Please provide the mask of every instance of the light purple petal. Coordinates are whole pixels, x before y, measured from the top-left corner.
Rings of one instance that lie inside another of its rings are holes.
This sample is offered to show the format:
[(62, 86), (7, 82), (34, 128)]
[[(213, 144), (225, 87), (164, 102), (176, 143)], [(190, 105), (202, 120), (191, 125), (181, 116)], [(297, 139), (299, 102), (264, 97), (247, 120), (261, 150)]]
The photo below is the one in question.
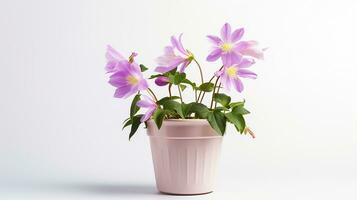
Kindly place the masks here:
[(123, 56), (112, 47), (109, 45), (107, 45), (107, 48), (106, 57), (108, 61), (111, 60), (116, 60), (120, 61), (121, 60), (125, 60), (125, 57)]
[(136, 88), (131, 86), (132, 85), (125, 85), (121, 87), (118, 87), (115, 92), (114, 97), (121, 98), (126, 98), (131, 95), (137, 92), (137, 89)]
[(179, 37), (179, 41), (178, 39), (179, 44), (178, 42), (180, 52), (184, 54), (184, 55), (188, 55), (188, 54), (187, 50), (183, 47), (182, 41), (182, 37), (183, 33), (181, 33)]
[(256, 74), (253, 72), (249, 70), (245, 69), (239, 69), (238, 74), (240, 77), (246, 78), (255, 79), (257, 78), (257, 74)]
[(242, 92), (244, 88), (242, 81), (238, 78), (237, 78), (233, 80), (233, 84), (235, 89), (239, 92)]
[(116, 63), (116, 67), (117, 69), (113, 72), (116, 72), (109, 77), (111, 77), (119, 75), (116, 73), (128, 73), (128, 69), (130, 68), (130, 63), (128, 61), (124, 60), (121, 61)]
[(231, 26), (229, 25), (231, 24), (225, 23), (221, 29), (221, 37), (224, 42), (225, 40), (225, 42), (230, 40), (231, 30)]
[(127, 84), (127, 80), (125, 78), (121, 78), (121, 77), (119, 78), (112, 78), (109, 80), (109, 84), (110, 84), (115, 87), (119, 87), (123, 85), (126, 85)]
[(239, 68), (248, 68), (252, 65), (255, 64), (255, 60), (251, 58), (243, 58), (239, 64), (238, 63)]
[(219, 46), (222, 42), (222, 41), (219, 37), (211, 35), (208, 35), (207, 38), (208, 38), (210, 42), (217, 46)]
[(156, 107), (154, 108), (148, 109), (146, 113), (141, 117), (140, 121), (143, 122), (147, 121), (152, 116), (156, 109)]
[(221, 58), (222, 52), (222, 50), (218, 48), (217, 48), (211, 52), (207, 57), (206, 60), (212, 62), (212, 61), (216, 61), (220, 56)]
[(141, 79), (138, 84), (138, 90), (142, 91), (148, 89), (149, 86), (147, 81), (142, 77), (141, 78)]
[(156, 110), (157, 106), (155, 102), (152, 99), (145, 95), (141, 95), (141, 100), (138, 101), (136, 105), (140, 107), (141, 108), (148, 108), (146, 113), (142, 116), (141, 121), (142, 122), (147, 121), (152, 115), (155, 110)]
[(185, 61), (185, 59), (180, 57), (179, 57), (177, 58), (175, 59), (177, 60), (173, 60), (173, 62), (168, 66), (159, 66), (155, 68), (155, 71), (161, 73), (165, 73), (172, 70), (178, 66), (180, 64)]
[(170, 71), (176, 67), (174, 67), (170, 68), (162, 66), (157, 66), (159, 67), (156, 67), (154, 71), (157, 72), (161, 73), (165, 73), (169, 71)]
[(129, 70), (127, 70), (123, 68), (123, 69), (120, 70), (116, 72), (110, 76), (110, 79), (118, 79), (127, 77), (130, 73), (127, 71)]
[(106, 72), (108, 73), (112, 73), (120, 69), (121, 66), (119, 64), (120, 62), (125, 61), (125, 58), (113, 48), (109, 45), (107, 45), (107, 49), (106, 54), (107, 63), (105, 67)]
[(177, 40), (173, 35), (171, 38), (171, 42), (173, 46), (174, 47), (183, 54), (186, 55), (187, 55), (187, 53), (185, 49), (184, 49), (181, 41), (182, 33), (181, 33), (179, 37), (179, 40)]
[(263, 50), (262, 50), (255, 48), (251, 47), (253, 48), (247, 48), (241, 51), (242, 54), (245, 55), (253, 57), (258, 59), (262, 59), (260, 60), (264, 59), (264, 54)]
[(235, 30), (232, 34), (230, 40), (231, 38), (231, 42), (233, 43), (239, 41), (242, 37), (244, 33), (244, 28), (242, 28)]
[(223, 74), (219, 77), (221, 77), (221, 82), (224, 88), (228, 91), (230, 91), (231, 83), (229, 76), (228, 77), (225, 73), (221, 73)]
[(249, 47), (250, 46), (252, 46), (248, 43), (250, 42), (244, 41), (240, 41), (240, 42), (236, 44), (233, 50), (236, 52), (240, 52), (239, 53), (243, 50)]
[(143, 108), (152, 107), (156, 107), (156, 103), (149, 97), (146, 95), (142, 95), (141, 94), (140, 99), (137, 103), (136, 105), (140, 107), (145, 107)]
[(164, 54), (170, 55), (174, 55), (174, 48), (171, 46), (166, 46), (164, 49)]
[(117, 71), (119, 69), (118, 66), (118, 62), (114, 60), (110, 60), (112, 61), (108, 61), (105, 67), (105, 69), (107, 73), (111, 73)]
[(183, 73), (188, 65), (192, 62), (188, 60), (187, 60), (181, 64), (179, 71), (181, 73)]
[(151, 101), (143, 100), (139, 100), (136, 105), (140, 107), (145, 108), (152, 107), (152, 105), (153, 105)]
[(222, 55), (222, 61), (224, 65), (228, 67), (238, 63), (240, 63), (240, 62), (242, 58), (242, 56), (241, 55), (236, 53), (237, 52), (228, 52)]

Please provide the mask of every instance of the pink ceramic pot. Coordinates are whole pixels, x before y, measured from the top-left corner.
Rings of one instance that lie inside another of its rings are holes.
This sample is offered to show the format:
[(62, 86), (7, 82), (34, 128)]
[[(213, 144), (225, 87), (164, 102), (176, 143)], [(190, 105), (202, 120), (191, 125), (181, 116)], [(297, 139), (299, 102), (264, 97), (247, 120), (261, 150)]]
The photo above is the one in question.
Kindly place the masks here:
[(206, 120), (196, 119), (172, 119), (164, 121), (159, 131), (153, 120), (147, 122), (148, 134), (150, 137), (150, 142), (154, 166), (157, 187), (160, 192), (171, 194), (203, 194), (212, 192), (214, 187), (215, 174), (221, 146), (222, 136), (217, 135)]

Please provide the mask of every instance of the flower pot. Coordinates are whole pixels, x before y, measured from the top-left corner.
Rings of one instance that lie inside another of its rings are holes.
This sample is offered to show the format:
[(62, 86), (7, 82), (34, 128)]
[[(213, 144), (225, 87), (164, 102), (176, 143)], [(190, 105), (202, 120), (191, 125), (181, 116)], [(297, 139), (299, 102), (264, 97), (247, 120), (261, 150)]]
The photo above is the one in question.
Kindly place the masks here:
[(150, 142), (152, 154), (155, 173), (155, 177), (158, 190), (163, 193), (189, 195), (209, 193), (213, 191), (214, 187), (216, 168), (220, 152), (222, 137), (217, 134), (211, 127), (207, 121), (202, 119), (172, 119), (164, 121), (159, 131), (153, 119), (147, 122), (147, 132), (150, 138)]

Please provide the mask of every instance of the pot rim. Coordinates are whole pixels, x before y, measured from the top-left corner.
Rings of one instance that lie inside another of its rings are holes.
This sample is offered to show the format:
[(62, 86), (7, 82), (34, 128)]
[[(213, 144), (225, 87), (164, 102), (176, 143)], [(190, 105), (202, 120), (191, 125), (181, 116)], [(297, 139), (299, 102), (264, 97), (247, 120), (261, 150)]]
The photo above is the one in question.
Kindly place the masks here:
[[(198, 123), (206, 123), (207, 121), (207, 123), (209, 122), (205, 119), (183, 119), (179, 118), (181, 119), (165, 119), (162, 121), (167, 122), (173, 123), (178, 122), (183, 122)], [(147, 120), (153, 122), (155, 121), (153, 119), (149, 119), (151, 120)]]

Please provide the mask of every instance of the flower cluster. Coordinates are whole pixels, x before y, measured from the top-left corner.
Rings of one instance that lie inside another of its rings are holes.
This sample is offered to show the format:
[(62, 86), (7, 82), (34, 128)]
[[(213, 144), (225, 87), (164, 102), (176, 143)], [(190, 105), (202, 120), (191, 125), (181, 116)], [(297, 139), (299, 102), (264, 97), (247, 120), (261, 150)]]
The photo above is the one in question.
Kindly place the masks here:
[[(263, 59), (264, 55), (263, 50), (258, 48), (258, 43), (255, 41), (245, 41), (241, 40), (244, 34), (244, 28), (237, 29), (232, 32), (230, 24), (226, 23), (221, 29), (220, 33), (220, 37), (211, 35), (206, 36), (214, 47), (205, 60), (212, 62), (221, 59), (220, 67), (208, 82), (204, 82), (203, 69), (193, 54), (182, 45), (182, 33), (177, 37), (171, 36), (171, 44), (164, 48), (164, 54), (157, 58), (157, 67), (153, 70), (158, 74), (154, 74), (145, 80), (143, 73), (148, 69), (145, 65), (136, 63), (134, 59), (139, 55), (134, 52), (127, 59), (112, 47), (108, 45), (106, 55), (107, 63), (105, 68), (106, 72), (111, 74), (109, 83), (116, 88), (114, 96), (118, 98), (126, 98), (135, 94), (130, 110), (130, 116), (125, 122), (124, 127), (131, 126), (131, 130), (129, 138), (133, 136), (140, 124), (153, 118), (159, 129), (164, 119), (177, 118), (195, 118), (206, 119), (218, 134), (224, 135), (226, 122), (232, 123), (240, 133), (248, 133), (254, 136), (252, 131), (247, 127), (243, 115), (250, 113), (244, 107), (245, 101), (241, 102), (232, 102), (230, 96), (219, 92), (221, 87), (228, 91), (232, 88), (241, 93), (244, 88), (241, 78), (247, 78), (254, 79), (258, 76), (248, 69), (256, 62), (256, 59)], [(155, 79), (154, 81), (157, 86), (168, 86), (168, 96), (159, 99), (149, 87), (148, 79)], [(201, 83), (198, 84), (188, 79), (186, 75), (186, 69), (194, 62), (198, 68), (200, 73)], [(183, 92), (187, 86), (191, 87), (195, 95), (195, 101), (188, 103), (183, 100)], [(206, 93), (212, 93), (209, 107), (202, 103)], [(177, 86), (179, 96), (173, 95), (172, 86)], [(136, 114), (141, 109), (146, 109), (145, 114)], [(150, 96), (143, 95), (142, 92), (147, 92)]]

